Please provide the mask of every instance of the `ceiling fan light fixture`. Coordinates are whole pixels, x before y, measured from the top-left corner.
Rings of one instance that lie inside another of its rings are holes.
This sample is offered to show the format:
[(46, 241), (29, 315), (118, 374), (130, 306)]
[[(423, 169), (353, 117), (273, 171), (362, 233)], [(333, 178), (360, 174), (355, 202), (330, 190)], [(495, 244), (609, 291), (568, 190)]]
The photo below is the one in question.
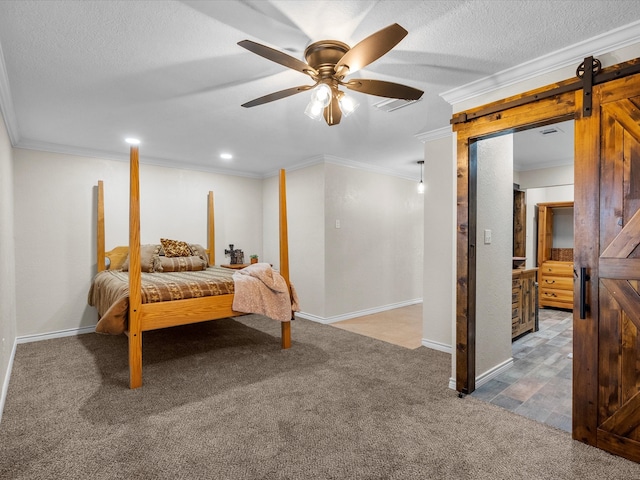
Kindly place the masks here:
[(352, 113), (360, 106), (357, 100), (350, 96), (344, 94), (339, 97), (339, 105), (343, 115), (345, 117), (349, 116)]
[(328, 106), (331, 101), (332, 95), (332, 91), (330, 86), (325, 83), (321, 83), (312, 90), (311, 101), (320, 104), (324, 108)]
[(246, 108), (260, 105), (291, 96), (303, 91), (312, 90), (311, 100), (304, 113), (315, 119), (323, 116), (329, 126), (340, 124), (341, 117), (350, 115), (358, 105), (338, 90), (339, 86), (365, 94), (396, 99), (418, 100), (425, 92), (409, 86), (386, 81), (371, 79), (361, 79), (345, 81), (345, 77), (365, 67), (383, 56), (398, 44), (409, 33), (402, 27), (395, 23), (367, 37), (352, 47), (338, 40), (323, 40), (312, 43), (304, 50), (304, 62), (288, 54), (249, 40), (239, 41), (238, 45), (256, 54), (281, 65), (309, 76), (315, 85), (304, 85), (275, 92), (242, 104)]
[(304, 112), (307, 116), (314, 120), (318, 120), (322, 119), (323, 115), (323, 111), (325, 107), (320, 103), (312, 99), (307, 106)]

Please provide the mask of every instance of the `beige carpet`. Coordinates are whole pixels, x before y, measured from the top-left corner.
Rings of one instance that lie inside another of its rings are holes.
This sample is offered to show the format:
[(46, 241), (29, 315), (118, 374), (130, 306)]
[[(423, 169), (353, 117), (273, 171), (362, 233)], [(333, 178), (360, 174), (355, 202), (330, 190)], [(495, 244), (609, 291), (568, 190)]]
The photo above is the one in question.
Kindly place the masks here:
[(283, 352), (279, 347), (279, 324), (256, 315), (144, 333), (144, 387), (133, 391), (127, 389), (126, 338), (92, 334), (18, 345), (0, 432), (0, 479), (453, 479), (569, 479), (640, 478), (640, 466), (576, 442), (563, 432), (469, 397), (461, 399), (447, 387), (450, 370), (450, 356), (421, 347), (411, 350), (302, 319), (293, 322), (293, 347)]

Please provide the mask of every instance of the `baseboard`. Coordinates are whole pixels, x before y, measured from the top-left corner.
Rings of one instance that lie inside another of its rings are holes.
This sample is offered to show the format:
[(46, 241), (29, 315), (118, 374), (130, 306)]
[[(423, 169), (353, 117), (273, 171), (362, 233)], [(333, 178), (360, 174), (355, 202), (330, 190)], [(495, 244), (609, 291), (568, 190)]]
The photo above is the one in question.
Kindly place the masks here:
[(329, 317), (323, 317), (303, 312), (296, 312), (295, 316), (305, 319), (325, 324), (329, 324), (341, 321), (382, 312), (395, 309), (422, 303), (422, 298), (419, 298), (378, 307), (352, 312), (345, 314)]
[(95, 332), (95, 324), (94, 326), (69, 329), (53, 332), (41, 334), (37, 334), (20, 336), (16, 339), (18, 344), (29, 343), (37, 341), (47, 340), (51, 339), (77, 335), (91, 333)]
[(476, 389), (480, 387), (492, 379), (511, 368), (514, 363), (512, 356), (510, 358), (492, 368), (480, 375), (476, 377)]
[(452, 354), (452, 346), (447, 344), (445, 344), (438, 342), (433, 341), (423, 338), (421, 344), (426, 347), (435, 350), (450, 354)]
[[(512, 367), (514, 363), (513, 358), (509, 358), (509, 359), (478, 376), (476, 378), (475, 384), (477, 389), (497, 376), (506, 371)], [(449, 383), (449, 388), (455, 390), (456, 390), (456, 379), (450, 376)]]
[(3, 383), (1, 392), (0, 393), (0, 424), (1, 422), (3, 413), (6, 399), (8, 391), (9, 383), (16, 351), (17, 345), (17, 339), (15, 339), (13, 345)]
[(303, 319), (325, 324), (332, 323), (327, 321), (322, 317), (321, 317), (311, 314), (304, 312), (295, 312), (295, 317), (297, 318), (301, 318)]

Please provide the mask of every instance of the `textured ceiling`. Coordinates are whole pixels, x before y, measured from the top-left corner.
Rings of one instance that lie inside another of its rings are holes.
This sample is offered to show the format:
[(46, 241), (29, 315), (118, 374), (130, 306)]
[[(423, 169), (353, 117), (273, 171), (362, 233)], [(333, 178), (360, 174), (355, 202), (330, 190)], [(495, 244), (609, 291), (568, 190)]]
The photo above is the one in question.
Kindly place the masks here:
[[(127, 154), (126, 135), (141, 138), (141, 161), (256, 176), (325, 158), (365, 164), (409, 176), (420, 175), (415, 162), (423, 157), (423, 145), (415, 135), (448, 126), (452, 110), (439, 94), (640, 20), (640, 1), (607, 1), (482, 1), (274, 1), (0, 1), (0, 41), (6, 73), (0, 76), (1, 106), (16, 146), (120, 158)], [(395, 21), (410, 32), (391, 52), (353, 76), (403, 83), (426, 91), (422, 101), (387, 114), (371, 107), (382, 98), (355, 93), (362, 106), (336, 127), (312, 121), (303, 114), (309, 96), (307, 92), (246, 110), (240, 104), (275, 91), (310, 83), (308, 78), (240, 48), (236, 42), (248, 38), (301, 58), (305, 47), (314, 40), (337, 39), (352, 45)], [(218, 158), (223, 151), (235, 155), (230, 162)]]

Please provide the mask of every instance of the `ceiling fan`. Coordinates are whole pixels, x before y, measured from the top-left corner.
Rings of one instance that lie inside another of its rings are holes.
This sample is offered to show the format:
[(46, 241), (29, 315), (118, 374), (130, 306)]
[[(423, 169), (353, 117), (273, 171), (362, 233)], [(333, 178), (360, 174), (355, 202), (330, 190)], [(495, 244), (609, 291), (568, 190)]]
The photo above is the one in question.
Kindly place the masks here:
[(306, 63), (282, 52), (250, 40), (239, 41), (238, 45), (258, 55), (309, 76), (316, 83), (286, 89), (263, 96), (241, 105), (248, 108), (278, 100), (304, 91), (313, 90), (312, 99), (305, 113), (317, 119), (323, 117), (329, 126), (339, 123), (343, 115), (348, 115), (355, 108), (347, 102), (350, 98), (337, 88), (341, 86), (354, 91), (384, 97), (408, 100), (417, 100), (422, 96), (423, 91), (404, 85), (380, 80), (364, 79), (345, 80), (346, 76), (359, 70), (386, 54), (408, 34), (407, 30), (395, 23), (364, 39), (351, 48), (345, 43), (334, 40), (324, 40), (313, 43), (306, 48), (304, 54)]

